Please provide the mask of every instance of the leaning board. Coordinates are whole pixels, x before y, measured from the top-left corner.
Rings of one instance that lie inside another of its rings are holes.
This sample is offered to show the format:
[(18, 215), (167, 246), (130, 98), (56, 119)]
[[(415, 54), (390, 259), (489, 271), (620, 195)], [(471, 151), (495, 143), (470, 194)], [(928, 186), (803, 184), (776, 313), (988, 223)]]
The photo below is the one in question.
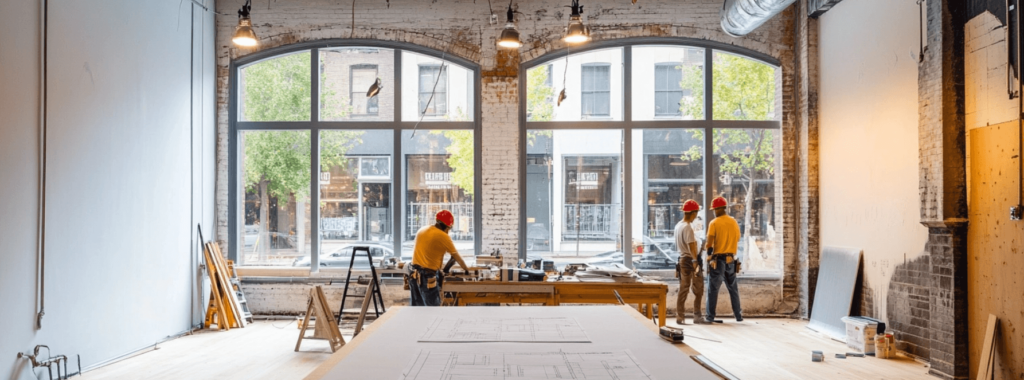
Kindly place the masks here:
[[(654, 379), (679, 379), (710, 380), (719, 378), (688, 357), (682, 350), (686, 346), (677, 346), (662, 340), (654, 330), (654, 324), (641, 318), (635, 310), (619, 306), (584, 306), (528, 307), (397, 307), (389, 310), (380, 320), (334, 355), (307, 377), (307, 379), (402, 379), (404, 371), (411, 367), (422, 352), (437, 352), (471, 350), (477, 352), (509, 352), (513, 353), (532, 352), (617, 352), (627, 350), (641, 368)], [(439, 318), (511, 318), (563, 317), (576, 319), (593, 343), (455, 343), (417, 342), (418, 338), (433, 320)]]
[(846, 341), (846, 327), (841, 318), (850, 315), (855, 287), (860, 268), (862, 250), (858, 248), (834, 247), (824, 247), (821, 254), (819, 271), (810, 320), (807, 327), (815, 331), (826, 334), (835, 340)]

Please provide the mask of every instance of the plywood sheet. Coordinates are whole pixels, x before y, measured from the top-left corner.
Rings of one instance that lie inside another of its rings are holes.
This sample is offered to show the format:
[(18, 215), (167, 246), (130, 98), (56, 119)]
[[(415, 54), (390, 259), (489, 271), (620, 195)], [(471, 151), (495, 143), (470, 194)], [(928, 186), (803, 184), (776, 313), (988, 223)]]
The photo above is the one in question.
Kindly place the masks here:
[(970, 199), (967, 247), (968, 297), (970, 304), (968, 310), (970, 375), (977, 374), (983, 349), (989, 315), (993, 314), (999, 318), (1000, 328), (995, 340), (995, 379), (1020, 379), (1024, 373), (1024, 345), (1024, 300), (1021, 296), (1024, 284), (1024, 222), (1009, 220), (1009, 208), (1017, 203), (1019, 181), (1017, 177), (1019, 135), (1017, 121), (970, 130)]
[(850, 315), (850, 311), (856, 282), (859, 272), (862, 250), (858, 248), (836, 247), (825, 246), (821, 254), (819, 274), (815, 291), (814, 303), (808, 328), (828, 335), (837, 340), (845, 340), (846, 330), (845, 325), (841, 318)]

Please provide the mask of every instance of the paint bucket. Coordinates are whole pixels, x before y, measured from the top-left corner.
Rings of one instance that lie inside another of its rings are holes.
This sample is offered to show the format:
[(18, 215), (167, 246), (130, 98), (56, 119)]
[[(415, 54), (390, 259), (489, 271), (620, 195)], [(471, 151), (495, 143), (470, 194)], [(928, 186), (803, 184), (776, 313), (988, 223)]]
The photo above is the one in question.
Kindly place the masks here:
[(887, 346), (888, 348), (887, 340), (884, 334), (877, 334), (874, 339), (875, 345), (875, 354), (876, 358), (884, 359), (888, 359), (888, 355)]

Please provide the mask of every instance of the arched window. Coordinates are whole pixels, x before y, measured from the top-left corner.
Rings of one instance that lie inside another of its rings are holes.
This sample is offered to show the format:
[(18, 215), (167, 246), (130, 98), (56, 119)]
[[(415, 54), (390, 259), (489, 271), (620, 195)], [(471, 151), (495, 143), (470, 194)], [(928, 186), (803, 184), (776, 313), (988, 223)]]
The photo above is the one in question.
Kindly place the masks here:
[[(435, 212), (447, 208), (457, 215), (451, 235), (461, 253), (472, 255), (479, 249), (480, 207), (475, 191), (480, 188), (479, 163), (479, 69), (474, 63), (414, 45), (362, 40), (340, 40), (300, 44), (263, 51), (232, 62), (230, 75), (229, 204), (229, 254), (242, 265), (276, 265), (318, 268), (337, 266), (348, 268), (352, 245), (370, 245), (375, 260), (411, 256), (413, 238), (419, 228), (433, 224)], [(367, 263), (356, 260), (356, 268), (367, 269)]]
[[(555, 261), (556, 266), (577, 262), (601, 264), (624, 263), (643, 270), (672, 272), (678, 256), (672, 232), (682, 217), (681, 204), (691, 198), (707, 207), (713, 197), (724, 196), (730, 203), (728, 213), (740, 223), (743, 236), (739, 249), (746, 273), (778, 275), (781, 269), (781, 195), (775, 173), (779, 148), (781, 71), (773, 58), (727, 45), (684, 39), (640, 39), (593, 43), (584, 50), (554, 52), (522, 65), (521, 85), (521, 159), (524, 164), (521, 176), (521, 244), (525, 258)], [(695, 224), (699, 237), (713, 213), (705, 212)]]

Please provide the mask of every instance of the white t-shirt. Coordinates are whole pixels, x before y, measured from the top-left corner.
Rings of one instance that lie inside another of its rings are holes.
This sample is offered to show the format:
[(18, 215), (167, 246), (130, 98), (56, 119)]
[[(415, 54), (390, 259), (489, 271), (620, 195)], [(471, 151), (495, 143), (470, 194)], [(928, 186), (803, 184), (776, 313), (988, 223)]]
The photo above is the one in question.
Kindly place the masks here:
[(693, 255), (690, 251), (689, 243), (696, 243), (696, 238), (691, 223), (687, 223), (681, 220), (675, 227), (674, 234), (677, 249), (680, 253), (680, 258), (685, 257), (693, 257)]

